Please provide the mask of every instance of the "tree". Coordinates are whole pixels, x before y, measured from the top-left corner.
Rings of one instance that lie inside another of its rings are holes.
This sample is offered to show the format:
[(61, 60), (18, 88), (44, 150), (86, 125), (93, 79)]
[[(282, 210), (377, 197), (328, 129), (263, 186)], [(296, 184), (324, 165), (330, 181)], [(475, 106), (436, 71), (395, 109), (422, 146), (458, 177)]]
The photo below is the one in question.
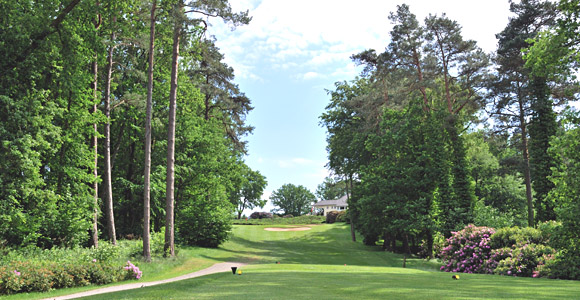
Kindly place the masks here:
[[(105, 197), (104, 201), (105, 205), (105, 214), (107, 222), (107, 230), (109, 239), (113, 245), (116, 245), (116, 232), (114, 214), (114, 207), (112, 185), (111, 156), (111, 138), (110, 134), (111, 126), (111, 105), (111, 88), (113, 64), (113, 53), (115, 48), (116, 32), (115, 24), (117, 16), (112, 16), (112, 22), (110, 40), (111, 44), (109, 45), (108, 52), (106, 73), (104, 99), (104, 112), (106, 119), (104, 127), (105, 143), (104, 151), (105, 149), (104, 159), (105, 167), (104, 182), (105, 189), (104, 193)], [(115, 11), (113, 14), (119, 13)]]
[[(232, 13), (231, 8), (227, 0), (218, 0), (203, 2), (193, 1), (187, 5), (192, 10), (186, 11), (185, 9), (186, 5), (183, 0), (179, 0), (173, 7), (174, 27), (173, 36), (172, 68), (170, 80), (169, 111), (167, 159), (166, 206), (166, 227), (164, 252), (171, 256), (175, 256), (174, 243), (174, 182), (175, 166), (174, 162), (175, 142), (175, 123), (177, 90), (179, 67), (179, 46), (181, 38), (183, 26), (188, 22), (187, 13), (197, 13), (206, 16), (219, 17), (235, 26), (249, 23), (250, 19), (247, 12), (237, 13)], [(198, 24), (205, 21), (201, 19), (195, 19), (193, 24)]]
[(533, 112), (530, 127), (530, 160), (533, 186), (536, 193), (535, 207), (537, 211), (537, 222), (556, 219), (556, 214), (554, 210), (556, 205), (546, 196), (554, 186), (548, 178), (552, 170), (558, 163), (548, 153), (550, 140), (557, 130), (556, 115), (553, 108), (554, 104), (554, 98), (563, 98), (561, 103), (571, 98), (578, 92), (578, 86), (576, 80), (571, 74), (580, 59), (578, 52), (580, 41), (577, 36), (578, 28), (580, 24), (580, 11), (577, 1), (561, 0), (556, 9), (552, 3), (548, 4), (553, 10), (551, 22), (539, 28), (534, 36), (528, 37), (527, 42), (533, 43), (531, 47), (525, 50), (526, 67), (530, 72), (530, 89), (533, 95), (531, 105)]
[(409, 103), (409, 107), (401, 111), (390, 109), (385, 110), (381, 126), (382, 132), (370, 138), (367, 147), (377, 158), (363, 168), (360, 175), (361, 185), (358, 190), (361, 196), (359, 200), (361, 212), (362, 233), (365, 238), (365, 244), (372, 244), (381, 236), (385, 239), (384, 249), (392, 249), (397, 235), (403, 241), (405, 253), (410, 252), (409, 242), (411, 237), (425, 237), (430, 248), (433, 242), (432, 233), (434, 229), (434, 204), (436, 200), (436, 192), (442, 173), (442, 165), (447, 158), (437, 152), (443, 142), (443, 134), (439, 129), (441, 125), (441, 112), (423, 110), (421, 97), (414, 102)]
[(383, 108), (383, 101), (367, 95), (372, 91), (371, 81), (365, 78), (359, 78), (349, 82), (335, 82), (335, 91), (328, 91), (332, 101), (326, 106), (326, 112), (320, 116), (320, 124), (327, 128), (327, 135), (328, 167), (339, 176), (344, 177), (345, 184), (345, 191), (348, 196), (349, 214), (351, 221), (351, 240), (356, 242), (355, 227), (359, 212), (356, 202), (358, 198), (350, 196), (353, 189), (353, 182), (362, 167), (370, 158), (370, 154), (365, 147), (365, 143), (369, 135), (369, 131), (375, 131), (377, 126), (377, 116)]
[(236, 206), (237, 218), (240, 219), (242, 214), (245, 209), (252, 209), (258, 207), (263, 208), (267, 201), (266, 199), (260, 199), (267, 184), (266, 178), (258, 171), (251, 170), (249, 167), (245, 166), (242, 171), (243, 180), (241, 188), (235, 195), (232, 201)]
[(580, 61), (580, 55), (578, 51), (580, 43), (580, 39), (578, 35), (578, 29), (580, 26), (580, 8), (578, 0), (560, 0), (558, 6), (558, 11), (561, 13), (557, 19), (557, 24), (553, 30), (546, 30), (542, 32), (536, 37), (530, 38), (528, 41), (533, 44), (526, 50), (525, 58), (526, 60), (526, 66), (533, 70), (534, 74), (555, 78), (570, 75), (573, 66)]
[[(86, 242), (93, 223), (94, 213), (94, 149), (87, 143), (95, 136), (94, 124), (100, 122), (100, 113), (93, 113), (95, 101), (94, 72), (95, 51), (100, 43), (94, 24), (98, 8), (94, 4), (71, 1), (61, 8), (55, 3), (38, 6), (30, 1), (8, 2), (4, 1), (0, 5), (4, 17), (0, 21), (2, 28), (15, 28), (0, 33), (5, 56), (0, 61), (0, 68), (3, 75), (0, 81), (1, 121), (0, 126), (2, 163), (0, 177), (3, 188), (0, 194), (0, 238), (12, 246), (35, 245), (48, 248), (56, 246), (76, 246)], [(78, 19), (84, 22), (67, 22)]]
[(224, 56), (220, 53), (213, 40), (203, 39), (199, 44), (199, 52), (201, 59), (199, 63), (199, 67), (191, 69), (189, 73), (190, 77), (195, 78), (201, 91), (205, 95), (203, 116), (207, 122), (210, 119), (215, 118), (222, 122), (223, 126), (228, 138), (233, 142), (237, 150), (245, 152), (245, 144), (239, 138), (252, 132), (253, 128), (245, 123), (245, 117), (253, 108), (250, 104), (250, 100), (240, 90), (237, 84), (233, 83), (234, 75), (234, 69), (223, 62)]
[(329, 177), (325, 178), (323, 183), (319, 184), (315, 193), (318, 199), (325, 200), (333, 200), (338, 199), (347, 194), (346, 189), (347, 191), (347, 183), (345, 180), (341, 180), (337, 178)]
[(580, 263), (579, 259), (580, 255), (580, 220), (578, 217), (580, 211), (580, 163), (580, 125), (580, 117), (577, 113), (567, 113), (564, 119), (567, 128), (566, 132), (554, 139), (549, 153), (563, 163), (559, 167), (554, 169), (553, 175), (550, 178), (554, 184), (554, 188), (549, 195), (553, 202), (558, 204), (557, 210), (558, 218), (562, 223), (562, 235), (561, 239), (563, 247), (557, 255), (555, 265), (552, 267), (557, 278), (573, 279), (577, 280), (580, 279), (580, 272), (576, 266)]
[[(522, 160), (522, 171), (526, 188), (528, 226), (535, 225), (534, 206), (538, 214), (537, 219), (545, 219), (549, 215), (553, 215), (553, 207), (545, 202), (547, 191), (551, 188), (547, 178), (553, 163), (545, 158), (549, 137), (555, 133), (555, 117), (550, 103), (549, 94), (546, 78), (539, 77), (532, 74), (522, 58), (521, 51), (528, 46), (527, 40), (534, 37), (541, 31), (554, 23), (556, 14), (554, 3), (535, 0), (526, 0), (519, 3), (510, 2), (510, 10), (517, 15), (511, 18), (505, 29), (500, 33), (496, 35), (499, 40), (496, 58), (497, 72), (490, 89), (493, 101), (491, 116), (497, 121), (496, 126), (498, 131), (505, 131), (519, 137)], [(535, 201), (532, 196), (532, 182), (535, 194)]]
[(316, 197), (305, 187), (301, 185), (297, 186), (292, 184), (284, 184), (282, 187), (272, 193), (270, 199), (271, 203), (279, 208), (272, 209), (272, 212), (288, 215), (299, 216), (310, 212), (312, 203), (316, 201)]
[[(92, 146), (94, 154), (94, 163), (93, 168), (94, 179), (93, 188), (94, 192), (93, 211), (92, 242), (94, 247), (98, 249), (98, 222), (99, 212), (98, 171), (98, 138), (99, 134), (98, 129), (98, 122), (94, 122), (93, 127), (94, 135), (92, 141)], [(93, 114), (96, 115), (98, 111), (99, 96), (98, 85), (99, 74), (98, 71), (98, 55), (99, 51), (98, 47), (95, 47), (95, 58), (93, 64), (93, 96), (94, 100), (93, 107)], [(98, 30), (102, 21), (102, 17), (100, 13), (98, 13), (96, 22), (94, 24), (96, 31), (95, 33), (98, 37)]]
[(155, 43), (155, 26), (156, 18), (155, 16), (157, 1), (153, 0), (151, 8), (149, 40), (148, 75), (146, 112), (145, 135), (145, 151), (144, 174), (144, 195), (143, 200), (144, 204), (143, 221), (143, 255), (146, 262), (151, 262), (150, 232), (150, 191), (151, 161), (151, 132), (152, 110), (153, 86), (153, 75)]

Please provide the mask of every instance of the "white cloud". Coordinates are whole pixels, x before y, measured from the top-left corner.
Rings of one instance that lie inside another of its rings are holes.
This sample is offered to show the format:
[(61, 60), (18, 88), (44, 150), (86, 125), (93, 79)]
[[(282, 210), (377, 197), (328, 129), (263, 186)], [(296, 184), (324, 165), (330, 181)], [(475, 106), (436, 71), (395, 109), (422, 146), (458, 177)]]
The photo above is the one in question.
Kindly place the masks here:
[(323, 75), (316, 72), (308, 72), (299, 77), (305, 80), (309, 80), (323, 77)]
[[(405, 2), (409, 4), (412, 12), (422, 21), (429, 13), (440, 14), (446, 12), (449, 18), (456, 21), (463, 26), (463, 33), (466, 38), (475, 39), (483, 49), (489, 52), (494, 50), (496, 43), (495, 34), (502, 30), (507, 22), (509, 3), (504, 0), (475, 1), (453, 0), (432, 1), (428, 0), (410, 0), (395, 2), (391, 1), (359, 0), (355, 5), (352, 1), (342, 0), (298, 0), (290, 1), (268, 0), (242, 0), (231, 2), (234, 10), (249, 10), (253, 19), (249, 25), (242, 26), (232, 32), (229, 27), (218, 21), (214, 21), (210, 32), (218, 37), (218, 45), (228, 56), (228, 62), (236, 71), (237, 76), (253, 80), (262, 80), (260, 72), (256, 66), (268, 67), (274, 70), (293, 70), (294, 74), (324, 73), (321, 68), (335, 66), (342, 68), (350, 63), (350, 55), (371, 48), (380, 52), (388, 45), (389, 33), (392, 25), (388, 19), (389, 12), (396, 10), (396, 5)], [(336, 74), (353, 74), (344, 70)]]

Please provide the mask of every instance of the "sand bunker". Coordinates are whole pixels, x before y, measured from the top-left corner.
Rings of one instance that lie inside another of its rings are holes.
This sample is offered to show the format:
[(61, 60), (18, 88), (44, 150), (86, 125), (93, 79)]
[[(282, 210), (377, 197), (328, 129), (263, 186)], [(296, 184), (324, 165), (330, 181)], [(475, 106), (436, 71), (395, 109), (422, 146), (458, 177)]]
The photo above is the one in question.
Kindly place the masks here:
[(312, 229), (309, 227), (299, 227), (283, 228), (271, 227), (267, 227), (269, 228), (264, 228), (264, 230), (269, 231), (304, 231)]

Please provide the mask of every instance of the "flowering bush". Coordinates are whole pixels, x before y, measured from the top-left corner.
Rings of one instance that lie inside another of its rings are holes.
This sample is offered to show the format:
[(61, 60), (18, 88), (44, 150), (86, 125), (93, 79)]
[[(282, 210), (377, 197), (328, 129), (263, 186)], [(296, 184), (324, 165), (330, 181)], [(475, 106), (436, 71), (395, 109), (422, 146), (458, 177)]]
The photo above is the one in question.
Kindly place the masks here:
[(473, 225), (469, 225), (459, 232), (452, 232), (452, 236), (446, 240), (446, 245), (441, 251), (440, 256), (444, 263), (440, 270), (451, 272), (478, 273), (485, 273), (484, 269), (485, 263), (489, 258), (492, 250), (489, 244), (490, 238), (495, 232), (494, 228), (484, 227), (477, 227)]
[(514, 247), (512, 255), (498, 262), (497, 266), (494, 272), (495, 274), (522, 277), (537, 277), (540, 272), (535, 272), (539, 264), (544, 264), (546, 258), (555, 253), (555, 250), (548, 246), (535, 244), (525, 244)]
[(501, 261), (508, 258), (512, 257), (513, 253), (512, 254), (513, 250), (514, 249), (505, 247), (505, 248), (496, 249), (492, 249), (490, 257), (487, 259), (483, 268), (484, 273), (489, 274), (493, 274), (499, 263)]
[[(85, 286), (91, 284), (105, 284), (125, 279), (127, 274), (123, 274), (123, 268), (119, 266), (115, 266), (109, 263), (102, 263), (95, 259), (82, 263), (69, 263), (63, 264), (52, 262), (47, 263), (31, 262), (15, 262), (9, 263), (0, 267), (0, 294), (10, 294), (22, 292), (44, 292), (52, 289), (81, 286)], [(138, 268), (131, 264), (126, 267), (130, 267), (132, 276), (129, 278), (140, 278), (143, 274)]]
[(21, 277), (21, 272), (15, 269), (12, 269), (8, 267), (0, 267), (0, 294), (10, 294), (15, 293), (21, 290), (21, 289), (24, 284), (24, 282)]
[(142, 275), (142, 271), (140, 271), (138, 267), (133, 264), (129, 261), (127, 261), (127, 263), (124, 268), (127, 272), (126, 271), (125, 278), (126, 280), (131, 279), (140, 279)]

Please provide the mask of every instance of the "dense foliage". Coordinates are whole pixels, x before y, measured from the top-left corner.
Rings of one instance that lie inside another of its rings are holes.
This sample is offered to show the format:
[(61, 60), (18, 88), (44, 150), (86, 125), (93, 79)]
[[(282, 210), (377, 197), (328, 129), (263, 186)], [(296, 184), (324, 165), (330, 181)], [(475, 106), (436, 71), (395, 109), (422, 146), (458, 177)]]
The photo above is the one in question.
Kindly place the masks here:
[(553, 235), (554, 224), (546, 224), (542, 227), (545, 231), (532, 228), (507, 227), (496, 230), (486, 227), (478, 227), (470, 225), (460, 231), (455, 233), (447, 241), (441, 252), (441, 257), (444, 263), (440, 270), (451, 272), (494, 274), (521, 277), (577, 278), (570, 275), (574, 273), (564, 273), (562, 269), (556, 265), (558, 261), (559, 253), (551, 246), (559, 237)]
[(242, 207), (260, 206), (259, 197), (265, 184), (265, 177), (244, 165), (245, 142), (243, 138), (253, 130), (245, 121), (245, 117), (252, 109), (251, 102), (233, 81), (233, 69), (223, 62), (223, 56), (207, 33), (206, 14), (218, 17), (234, 26), (248, 24), (248, 12), (233, 12), (228, 1), (104, 1), (90, 2), (74, 0), (49, 2), (39, 5), (33, 1), (0, 2), (2, 28), (11, 28), (0, 33), (3, 55), (0, 59), (0, 157), (0, 245), (15, 247), (31, 245), (47, 248), (64, 246), (93, 245), (97, 247), (99, 238), (106, 238), (115, 244), (118, 237), (139, 237), (145, 234), (148, 249), (149, 223), (154, 232), (166, 228), (169, 235), (184, 243), (215, 247), (227, 239), (235, 203), (247, 201)]
[(122, 280), (139, 279), (142, 275), (142, 271), (128, 260), (124, 265), (117, 261), (120, 254), (120, 248), (107, 243), (101, 243), (100, 248), (80, 248), (72, 249), (56, 248), (49, 250), (31, 247), (17, 251), (5, 252), (0, 260), (0, 294), (9, 294), (21, 292), (44, 292), (54, 289), (85, 286), (91, 284), (106, 284)]
[(300, 216), (305, 214), (311, 212), (313, 202), (316, 202), (316, 197), (305, 187), (301, 185), (297, 186), (292, 184), (285, 184), (270, 195), (270, 200), (273, 205), (277, 207), (272, 211), (284, 215)]
[[(390, 42), (382, 54), (370, 49), (351, 56), (364, 69), (355, 80), (338, 82), (329, 93), (330, 101), (320, 118), (327, 131), (329, 166), (337, 178), (342, 178), (353, 194), (349, 198), (349, 215), (367, 245), (383, 242), (383, 249), (409, 253), (414, 252), (426, 257), (438, 256), (446, 260), (442, 270), (457, 272), (493, 273), (505, 275), (579, 279), (580, 240), (578, 236), (579, 190), (577, 166), (579, 125), (577, 112), (565, 105), (578, 99), (579, 86), (575, 76), (578, 65), (578, 1), (561, 0), (559, 4), (540, 0), (523, 0), (509, 3), (513, 14), (504, 30), (497, 34), (498, 48), (492, 55), (486, 55), (471, 41), (462, 39), (460, 25), (444, 16), (429, 15), (421, 24), (406, 5), (400, 5), (389, 17), (394, 26), (390, 33)], [(321, 194), (333, 183), (327, 179), (321, 186)]]

